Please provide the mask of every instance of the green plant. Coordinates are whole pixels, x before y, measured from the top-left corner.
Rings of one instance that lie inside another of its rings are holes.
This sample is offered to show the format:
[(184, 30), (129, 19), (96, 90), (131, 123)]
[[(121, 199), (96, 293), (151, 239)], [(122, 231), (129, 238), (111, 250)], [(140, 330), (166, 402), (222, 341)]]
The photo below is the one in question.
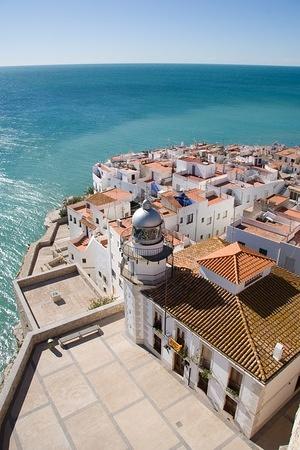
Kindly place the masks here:
[(206, 380), (210, 380), (208, 379), (212, 378), (212, 372), (208, 369), (203, 369), (201, 372), (201, 377)]
[(91, 186), (87, 187), (87, 188), (85, 192), (86, 195), (92, 195), (94, 194), (94, 190), (92, 186)]
[(115, 297), (111, 296), (106, 296), (108, 297), (104, 297), (92, 299), (88, 309), (91, 310), (110, 303), (114, 301)]
[(188, 358), (188, 354), (187, 347), (185, 346), (183, 346), (178, 353), (183, 359), (184, 359)]
[(226, 389), (228, 393), (230, 393), (232, 396), (237, 397), (239, 396), (239, 391), (236, 390), (232, 388), (228, 387)]

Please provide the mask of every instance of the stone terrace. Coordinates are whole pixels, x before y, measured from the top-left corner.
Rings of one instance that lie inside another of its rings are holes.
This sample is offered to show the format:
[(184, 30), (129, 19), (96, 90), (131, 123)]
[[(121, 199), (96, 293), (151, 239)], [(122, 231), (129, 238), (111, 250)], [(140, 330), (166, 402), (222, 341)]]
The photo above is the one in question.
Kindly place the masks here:
[(184, 386), (174, 374), (167, 371), (153, 355), (130, 342), (123, 334), (124, 322), (122, 315), (118, 315), (117, 320), (105, 319), (100, 324), (103, 331), (103, 336), (94, 335), (68, 346), (67, 350), (62, 350), (58, 345), (51, 351), (46, 344), (38, 345), (32, 355), (21, 385), (18, 390), (4, 425), (4, 436), (1, 440), (3, 449), (44, 450), (56, 448), (61, 450), (68, 449), (149, 449), (214, 449), (241, 450), (251, 448), (254, 444), (246, 440), (235, 428), (232, 424), (223, 420), (222, 416), (213, 411), (205, 395), (195, 395), (193, 391)]

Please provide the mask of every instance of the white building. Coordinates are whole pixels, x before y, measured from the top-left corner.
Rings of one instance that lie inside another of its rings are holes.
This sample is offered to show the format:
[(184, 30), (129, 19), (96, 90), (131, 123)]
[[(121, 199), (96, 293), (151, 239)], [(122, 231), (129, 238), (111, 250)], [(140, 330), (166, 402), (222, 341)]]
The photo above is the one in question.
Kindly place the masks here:
[[(237, 244), (226, 246), (220, 241), (210, 240), (184, 250), (174, 255), (174, 266), (173, 273), (166, 263), (167, 253), (161, 233), (162, 221), (156, 211), (148, 204), (133, 215), (133, 236), (127, 245), (130, 250), (124, 252), (124, 291), (126, 326), (128, 335), (137, 343), (144, 345), (168, 367), (176, 372), (191, 388), (204, 391), (216, 409), (232, 417), (246, 436), (251, 437), (300, 389), (300, 348), (299, 315), (300, 301), (298, 277), (276, 267), (273, 260)], [(220, 248), (210, 254), (217, 241)], [(203, 245), (206, 249), (206, 256), (203, 251)]]
[(122, 285), (122, 281), (119, 276), (121, 259), (120, 244), (121, 238), (117, 236), (122, 234), (122, 238), (125, 239), (127, 229), (131, 227), (131, 210), (130, 203), (132, 199), (132, 194), (116, 188), (97, 193), (89, 197), (83, 202), (68, 206), (68, 220), (70, 231), (70, 241), (68, 247), (69, 260), (80, 265), (100, 288), (104, 295), (112, 295), (118, 297), (123, 296)]
[(226, 228), (232, 221), (234, 217), (234, 197), (226, 195), (216, 195), (214, 191), (204, 191), (197, 189), (194, 189), (179, 193), (172, 190), (163, 192), (159, 195), (160, 199), (153, 202), (153, 204), (160, 212), (163, 216), (166, 230), (175, 231), (186, 236), (195, 242), (215, 236), (221, 235), (226, 232)]

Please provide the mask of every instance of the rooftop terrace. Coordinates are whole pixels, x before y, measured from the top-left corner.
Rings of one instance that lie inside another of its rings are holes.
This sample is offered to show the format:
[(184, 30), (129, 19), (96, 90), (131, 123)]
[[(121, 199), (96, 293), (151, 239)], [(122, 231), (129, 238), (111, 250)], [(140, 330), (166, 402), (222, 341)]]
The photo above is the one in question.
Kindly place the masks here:
[(200, 393), (196, 395), (171, 373), (167, 371), (153, 355), (128, 340), (123, 334), (124, 320), (121, 315), (101, 320), (102, 335), (93, 335), (69, 346), (64, 350), (57, 346), (51, 351), (45, 342), (37, 345), (32, 353), (24, 375), (8, 414), (3, 429), (6, 436), (1, 438), (2, 449), (47, 450), (56, 448), (60, 450), (71, 449), (93, 450), (98, 448), (105, 449), (122, 449), (165, 450), (173, 448), (188, 449), (211, 449), (246, 450), (254, 445), (244, 438), (233, 425), (225, 421), (221, 415), (214, 412), (204, 393)]
[[(87, 311), (91, 301), (100, 295), (97, 288), (87, 276), (74, 265), (63, 268), (17, 280), (15, 282), (15, 288), (18, 296), (25, 309), (30, 311), (31, 315), (36, 326), (41, 327), (66, 319), (82, 312)], [(54, 302), (50, 294), (54, 292), (58, 292), (61, 298), (58, 302)]]

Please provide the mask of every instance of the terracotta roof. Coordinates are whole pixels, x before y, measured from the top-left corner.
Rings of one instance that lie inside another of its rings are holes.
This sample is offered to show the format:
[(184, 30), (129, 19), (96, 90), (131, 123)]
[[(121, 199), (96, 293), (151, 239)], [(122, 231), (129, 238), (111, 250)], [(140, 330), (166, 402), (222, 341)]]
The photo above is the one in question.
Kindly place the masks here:
[(124, 191), (118, 188), (114, 188), (108, 190), (104, 192), (99, 192), (90, 196), (87, 200), (88, 203), (91, 203), (96, 206), (100, 206), (117, 201), (121, 200), (130, 201), (132, 197), (132, 195), (126, 191)]
[(145, 166), (155, 172), (161, 172), (170, 173), (171, 175), (172, 169), (172, 165), (167, 165), (165, 162), (164, 164), (159, 162), (149, 162), (151, 163), (146, 163)]
[(199, 274), (199, 259), (209, 254), (213, 251), (223, 248), (230, 244), (216, 237), (215, 237), (200, 242), (193, 245), (181, 251), (174, 253), (174, 262), (175, 266), (189, 269), (195, 273)]
[(91, 229), (94, 230), (98, 227), (92, 222), (85, 218), (82, 218), (81, 221), (82, 224), (86, 226), (86, 227)]
[(130, 217), (128, 218), (124, 218), (120, 220), (117, 220), (109, 222), (109, 224), (120, 236), (124, 238), (128, 238), (131, 236), (132, 228), (132, 218)]
[(274, 261), (238, 243), (234, 243), (224, 248), (211, 253), (207, 256), (203, 257), (198, 261), (201, 266), (206, 268), (235, 284), (239, 284), (250, 279), (259, 273), (268, 268), (272, 267), (275, 263)]
[[(299, 327), (300, 289), (299, 277), (275, 266), (271, 274), (258, 281), (236, 296), (220, 287), (187, 269), (175, 268), (174, 276), (168, 284), (167, 292), (164, 284), (154, 289), (143, 291), (146, 296), (162, 307), (166, 306), (169, 314), (182, 323), (259, 380), (265, 382), (300, 352), (300, 331)], [(278, 362), (273, 358), (272, 353), (277, 342), (283, 343), (284, 347), (283, 361)]]
[(92, 204), (96, 206), (101, 206), (106, 204), (111, 203), (115, 200), (108, 195), (102, 192), (98, 192), (98, 193), (91, 195), (87, 200), (87, 202)]

